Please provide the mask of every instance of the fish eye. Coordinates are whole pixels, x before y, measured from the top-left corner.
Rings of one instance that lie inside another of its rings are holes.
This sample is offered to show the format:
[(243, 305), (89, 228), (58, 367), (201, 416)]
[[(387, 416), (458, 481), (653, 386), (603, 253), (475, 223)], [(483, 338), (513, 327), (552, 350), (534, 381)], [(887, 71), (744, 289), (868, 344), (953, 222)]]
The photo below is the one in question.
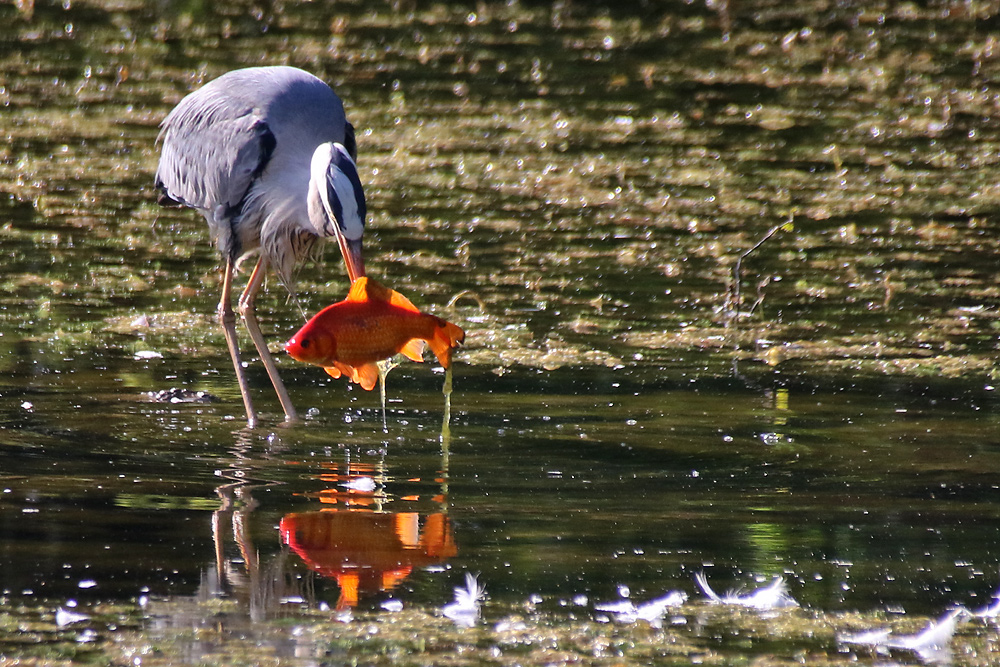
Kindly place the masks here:
[(300, 346), (304, 349), (308, 349), (310, 345), (311, 341), (311, 339), (305, 338), (307, 339), (303, 339), (300, 343)]

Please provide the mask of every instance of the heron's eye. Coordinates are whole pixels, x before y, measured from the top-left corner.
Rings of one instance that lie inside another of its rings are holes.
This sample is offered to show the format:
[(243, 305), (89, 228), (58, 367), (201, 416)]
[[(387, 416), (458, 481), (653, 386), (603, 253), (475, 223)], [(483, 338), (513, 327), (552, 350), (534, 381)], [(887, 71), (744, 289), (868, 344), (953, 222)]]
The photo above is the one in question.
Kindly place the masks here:
[(305, 339), (301, 341), (300, 345), (303, 349), (307, 349), (310, 345), (311, 341), (310, 339)]

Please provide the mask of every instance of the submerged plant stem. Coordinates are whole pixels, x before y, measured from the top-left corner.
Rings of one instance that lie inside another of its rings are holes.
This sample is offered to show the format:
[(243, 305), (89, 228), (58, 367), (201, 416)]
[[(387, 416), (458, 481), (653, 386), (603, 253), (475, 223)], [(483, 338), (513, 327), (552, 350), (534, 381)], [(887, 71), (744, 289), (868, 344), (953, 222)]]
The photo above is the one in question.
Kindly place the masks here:
[(383, 431), (388, 433), (387, 420), (387, 411), (386, 407), (387, 403), (386, 392), (386, 379), (389, 372), (393, 369), (398, 366), (398, 363), (392, 358), (376, 362), (379, 378), (379, 387), (383, 421)]

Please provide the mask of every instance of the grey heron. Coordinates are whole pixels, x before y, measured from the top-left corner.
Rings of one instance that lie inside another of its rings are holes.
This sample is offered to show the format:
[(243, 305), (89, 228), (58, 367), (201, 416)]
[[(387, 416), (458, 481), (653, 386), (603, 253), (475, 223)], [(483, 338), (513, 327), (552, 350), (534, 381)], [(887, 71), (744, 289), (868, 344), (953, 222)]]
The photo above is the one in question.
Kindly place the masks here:
[[(314, 255), (324, 237), (336, 237), (351, 281), (365, 275), (361, 246), (367, 209), (356, 167), (356, 146), (353, 126), (346, 119), (342, 101), (324, 81), (298, 68), (278, 66), (248, 68), (228, 72), (183, 98), (162, 122), (158, 141), (163, 144), (155, 179), (159, 204), (190, 206), (203, 214), (223, 259), (222, 292), (218, 311), (250, 426), (257, 422), (236, 336), (236, 312), (241, 316), (277, 394), (287, 421), (295, 420), (296, 413), (257, 322), (254, 302), (269, 267), (273, 269), (290, 294), (294, 294), (295, 264)], [(234, 312), (231, 295), (236, 268), (241, 261), (256, 254), (257, 260)]]

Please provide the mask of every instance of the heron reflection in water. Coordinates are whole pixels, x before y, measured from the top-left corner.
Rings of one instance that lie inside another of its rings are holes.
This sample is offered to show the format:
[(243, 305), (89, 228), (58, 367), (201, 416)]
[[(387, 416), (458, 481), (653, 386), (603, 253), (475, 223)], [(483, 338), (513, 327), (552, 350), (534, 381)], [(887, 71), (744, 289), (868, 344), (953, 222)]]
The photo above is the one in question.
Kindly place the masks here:
[[(222, 291), (218, 311), (250, 426), (258, 423), (236, 337), (236, 313), (241, 316), (281, 403), (287, 422), (296, 419), (296, 413), (256, 320), (255, 300), (268, 269), (273, 269), (290, 294), (294, 294), (294, 271), (297, 264), (316, 255), (322, 240), (333, 236), (337, 240), (351, 282), (365, 275), (362, 241), (366, 216), (365, 198), (356, 167), (356, 144), (353, 126), (346, 119), (343, 103), (328, 85), (311, 74), (290, 66), (248, 68), (229, 72), (183, 98), (164, 120), (159, 137), (162, 147), (155, 183), (161, 205), (183, 205), (201, 211), (223, 260)], [(256, 255), (257, 261), (234, 311), (231, 301), (234, 274), (240, 262)]]

